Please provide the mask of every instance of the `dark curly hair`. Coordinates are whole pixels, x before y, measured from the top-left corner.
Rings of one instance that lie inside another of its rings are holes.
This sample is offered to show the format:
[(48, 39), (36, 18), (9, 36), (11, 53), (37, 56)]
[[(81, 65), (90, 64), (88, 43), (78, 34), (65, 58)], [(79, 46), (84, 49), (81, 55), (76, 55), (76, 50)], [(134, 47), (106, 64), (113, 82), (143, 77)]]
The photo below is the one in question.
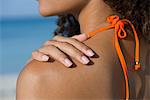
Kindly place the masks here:
[[(106, 4), (107, 4), (115, 11), (116, 11), (121, 14), (122, 17), (125, 18), (129, 19), (135, 26), (138, 32), (140, 36), (144, 37), (147, 42), (150, 43), (150, 33), (149, 35), (150, 29), (150, 21), (149, 17), (150, 7), (150, 0), (104, 0)], [(74, 17), (73, 15), (69, 14), (65, 15), (63, 15), (59, 16), (57, 24), (58, 26), (54, 33), (54, 35), (59, 35), (69, 37), (80, 34), (80, 26), (78, 22)]]

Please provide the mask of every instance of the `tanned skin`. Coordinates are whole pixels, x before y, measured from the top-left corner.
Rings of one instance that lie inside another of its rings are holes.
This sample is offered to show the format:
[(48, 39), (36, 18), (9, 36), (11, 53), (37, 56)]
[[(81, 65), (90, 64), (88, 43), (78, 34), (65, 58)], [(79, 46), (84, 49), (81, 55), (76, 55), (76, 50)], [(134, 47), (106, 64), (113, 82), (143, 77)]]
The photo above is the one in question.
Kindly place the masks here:
[[(122, 69), (117, 55), (115, 49), (113, 42), (114, 33), (114, 29), (111, 29), (97, 34), (93, 37), (83, 42), (88, 46), (97, 54), (91, 59), (90, 65), (84, 65), (76, 61), (75, 59), (71, 58), (74, 63), (73, 68), (67, 68), (62, 64), (57, 61), (51, 62), (41, 62), (34, 60), (27, 64), (20, 74), (17, 84), (17, 100), (101, 100), (105, 99), (110, 100), (125, 98), (125, 83)], [(59, 0), (61, 1), (55, 0), (39, 0), (41, 14), (45, 16), (60, 15), (58, 14), (72, 13), (78, 20), (81, 26), (81, 32), (85, 33), (93, 31), (101, 27), (108, 26), (109, 24), (105, 22), (105, 18), (108, 16), (116, 13), (112, 11), (110, 7), (103, 2), (103, 0)], [(146, 60), (148, 49), (148, 45), (142, 38), (140, 41), (141, 48), (140, 46), (141, 63), (144, 67), (140, 72), (129, 71), (129, 75), (131, 82), (130, 86), (131, 91), (130, 98), (143, 98), (145, 99), (149, 97), (148, 92), (149, 89), (148, 84), (149, 75), (145, 74), (144, 70), (148, 69), (148, 65), (146, 64)], [(126, 56), (127, 63), (129, 66), (133, 66), (133, 59), (129, 59), (134, 57), (134, 42), (133, 38), (130, 34), (126, 40), (122, 40), (122, 44), (123, 51)], [(145, 81), (142, 80), (145, 79)]]

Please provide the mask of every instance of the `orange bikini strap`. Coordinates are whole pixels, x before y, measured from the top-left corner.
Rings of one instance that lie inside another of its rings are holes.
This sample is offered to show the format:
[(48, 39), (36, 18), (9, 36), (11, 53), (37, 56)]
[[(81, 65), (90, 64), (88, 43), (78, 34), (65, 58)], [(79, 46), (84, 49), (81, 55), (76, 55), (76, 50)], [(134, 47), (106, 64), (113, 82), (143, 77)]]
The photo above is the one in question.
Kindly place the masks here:
[(88, 38), (93, 37), (91, 36), (97, 35), (95, 34), (109, 29), (114, 28), (115, 30), (114, 34), (115, 38), (115, 46), (120, 62), (122, 66), (123, 71), (125, 79), (126, 91), (126, 100), (130, 99), (129, 98), (129, 85), (128, 76), (127, 65), (121, 49), (119, 42), (119, 38), (122, 39), (123, 39), (127, 36), (127, 32), (125, 31), (124, 26), (125, 24), (129, 24), (131, 27), (133, 31), (135, 39), (135, 44), (136, 42), (135, 49), (135, 64), (134, 69), (137, 70), (141, 68), (139, 61), (139, 41), (137, 33), (133, 25), (129, 20), (125, 19), (120, 20), (118, 16), (117, 15), (111, 16), (107, 17), (107, 22), (111, 23), (111, 25), (103, 28), (101, 28), (95, 31), (88, 33), (87, 34)]

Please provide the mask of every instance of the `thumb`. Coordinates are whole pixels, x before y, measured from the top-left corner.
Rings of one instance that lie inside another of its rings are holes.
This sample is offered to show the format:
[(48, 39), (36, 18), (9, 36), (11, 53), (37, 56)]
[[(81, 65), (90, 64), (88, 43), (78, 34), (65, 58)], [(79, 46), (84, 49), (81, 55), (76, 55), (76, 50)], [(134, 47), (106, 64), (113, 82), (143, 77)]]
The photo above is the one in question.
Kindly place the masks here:
[(74, 38), (82, 42), (88, 39), (88, 38), (87, 34), (83, 33), (79, 35), (76, 35), (70, 38)]

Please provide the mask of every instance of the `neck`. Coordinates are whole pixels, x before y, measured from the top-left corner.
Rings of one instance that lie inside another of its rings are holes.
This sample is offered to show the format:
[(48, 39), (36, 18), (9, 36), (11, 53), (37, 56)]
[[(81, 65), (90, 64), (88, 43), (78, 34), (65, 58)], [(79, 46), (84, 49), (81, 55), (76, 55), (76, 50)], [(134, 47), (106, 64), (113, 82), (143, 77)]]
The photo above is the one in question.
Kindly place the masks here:
[(111, 8), (106, 4), (105, 4), (103, 0), (91, 0), (80, 12), (78, 16), (78, 20), (80, 24), (81, 33), (86, 33), (91, 32), (101, 27), (103, 27), (107, 25), (108, 27), (109, 23), (106, 23), (106, 17), (110, 16), (111, 15), (115, 13), (111, 10)]

